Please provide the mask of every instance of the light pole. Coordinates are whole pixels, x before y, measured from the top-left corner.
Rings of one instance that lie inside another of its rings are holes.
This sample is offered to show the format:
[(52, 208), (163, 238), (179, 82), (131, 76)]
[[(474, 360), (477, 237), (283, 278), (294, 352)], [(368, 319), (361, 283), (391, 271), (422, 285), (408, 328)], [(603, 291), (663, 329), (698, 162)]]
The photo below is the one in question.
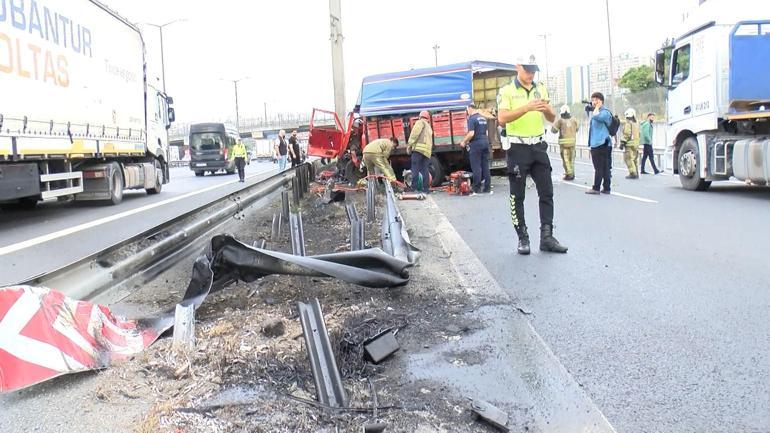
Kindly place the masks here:
[(609, 55), (609, 67), (610, 89), (609, 95), (614, 94), (614, 89), (615, 85), (614, 74), (613, 57), (612, 48), (611, 27), (609, 9), (609, 0), (605, 0), (606, 12), (607, 23), (608, 33)]
[(236, 116), (235, 123), (236, 130), (240, 135), (239, 120), (239, 112), (238, 89), (238, 82), (245, 80), (250, 79), (250, 77), (243, 77), (238, 79), (232, 80), (220, 79), (223, 81), (227, 81), (232, 82), (234, 86), (235, 100), (235, 112)]
[(166, 92), (165, 64), (164, 54), (163, 33), (163, 28), (170, 25), (179, 22), (183, 22), (187, 19), (178, 19), (159, 25), (151, 23), (145, 23), (143, 24), (155, 27), (159, 29), (160, 37), (161, 60), (162, 72), (162, 77), (163, 89), (164, 95)]
[[(553, 84), (550, 82), (549, 67), (548, 44), (548, 38), (552, 35), (549, 33), (545, 33), (537, 35), (538, 37), (543, 39), (544, 43), (545, 60), (546, 88), (550, 84), (553, 89)], [(557, 95), (552, 95), (555, 96)]]
[(433, 48), (434, 52), (435, 65), (437, 68), (438, 64), (438, 51), (440, 48), (440, 47), (437, 42), (432, 48)]

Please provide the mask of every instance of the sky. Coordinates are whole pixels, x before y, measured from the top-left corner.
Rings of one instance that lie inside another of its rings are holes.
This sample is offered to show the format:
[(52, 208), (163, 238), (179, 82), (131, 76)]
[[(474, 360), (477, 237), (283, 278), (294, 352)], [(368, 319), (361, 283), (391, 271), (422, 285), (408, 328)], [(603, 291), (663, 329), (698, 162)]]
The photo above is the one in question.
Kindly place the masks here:
[[(263, 116), (266, 103), (269, 117), (279, 112), (309, 112), (313, 107), (333, 109), (333, 96), (328, 2), (324, 0), (243, 1), (239, 0), (196, 1), (184, 0), (101, 0), (144, 30), (150, 74), (161, 77), (158, 29), (140, 23), (161, 24), (176, 20), (184, 20), (164, 27), (164, 43), (167, 93), (174, 98), (178, 121), (183, 123), (219, 120), (234, 116), (234, 90), (232, 80), (246, 78), (239, 83), (240, 119)], [(475, 59), (513, 63), (518, 59), (535, 55), (543, 70), (546, 65), (545, 40), (537, 35), (547, 34), (547, 66), (551, 72), (571, 65), (586, 64), (608, 53), (607, 23), (604, 0), (542, 0), (535, 2), (512, 0), (477, 0), (473, 1), (437, 0), (342, 0), (342, 25), (348, 110), (354, 106), (363, 76), (435, 65), (433, 45), (439, 44), (438, 60), (441, 65)], [(609, 0), (613, 53), (653, 56), (664, 40), (680, 31), (683, 12), (697, 6), (698, 0)]]

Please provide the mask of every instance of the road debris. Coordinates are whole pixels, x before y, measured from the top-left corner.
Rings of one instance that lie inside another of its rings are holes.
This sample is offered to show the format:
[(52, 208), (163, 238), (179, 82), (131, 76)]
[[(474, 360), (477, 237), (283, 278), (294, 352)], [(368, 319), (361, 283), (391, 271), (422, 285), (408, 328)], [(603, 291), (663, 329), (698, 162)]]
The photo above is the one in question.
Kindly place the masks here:
[(502, 431), (508, 432), (510, 430), (508, 426), (508, 415), (496, 407), (487, 402), (480, 400), (471, 400), (471, 409), (478, 417)]
[(364, 342), (364, 349), (366, 358), (375, 364), (379, 364), (400, 349), (399, 345), (391, 328), (384, 331), (372, 337)]

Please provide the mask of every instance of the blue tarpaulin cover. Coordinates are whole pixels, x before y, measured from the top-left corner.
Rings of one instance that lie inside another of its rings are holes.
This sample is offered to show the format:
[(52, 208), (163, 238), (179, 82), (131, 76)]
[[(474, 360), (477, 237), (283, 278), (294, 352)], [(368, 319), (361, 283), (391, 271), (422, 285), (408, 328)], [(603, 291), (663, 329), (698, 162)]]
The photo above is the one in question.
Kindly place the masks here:
[(770, 80), (768, 76), (770, 72), (770, 20), (756, 21), (738, 23), (731, 34), (730, 45), (730, 65), (729, 98), (731, 102), (744, 101), (750, 102), (770, 100)]
[(366, 116), (396, 114), (426, 110), (438, 110), (464, 108), (471, 104), (473, 99), (473, 73), (494, 70), (502, 70), (515, 71), (515, 65), (494, 62), (471, 61), (463, 63), (370, 76), (364, 78), (359, 98), (360, 114)]

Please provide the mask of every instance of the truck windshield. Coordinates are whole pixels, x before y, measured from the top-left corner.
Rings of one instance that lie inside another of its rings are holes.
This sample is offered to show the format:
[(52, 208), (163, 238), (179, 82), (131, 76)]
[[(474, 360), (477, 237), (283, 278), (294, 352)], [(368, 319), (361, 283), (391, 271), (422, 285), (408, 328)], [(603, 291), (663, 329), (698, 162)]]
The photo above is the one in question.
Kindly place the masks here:
[(213, 150), (217, 150), (221, 149), (222, 145), (222, 138), (220, 133), (213, 132), (209, 133), (200, 133), (192, 134), (191, 139), (191, 149), (198, 151)]

